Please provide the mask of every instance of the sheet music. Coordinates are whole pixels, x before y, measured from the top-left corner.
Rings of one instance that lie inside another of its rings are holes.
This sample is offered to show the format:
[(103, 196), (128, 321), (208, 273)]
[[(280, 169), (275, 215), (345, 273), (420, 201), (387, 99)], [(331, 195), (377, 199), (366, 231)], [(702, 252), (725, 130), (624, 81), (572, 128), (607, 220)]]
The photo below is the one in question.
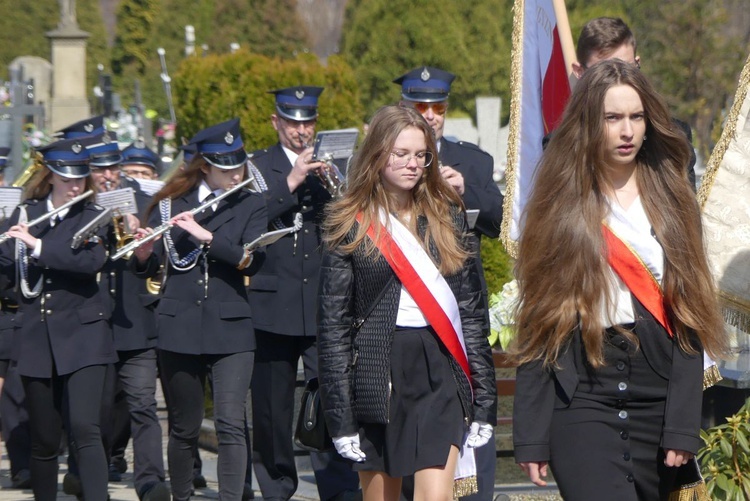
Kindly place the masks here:
[(96, 202), (101, 206), (112, 210), (113, 214), (117, 215), (132, 214), (137, 214), (138, 211), (133, 189), (129, 187), (111, 191), (98, 193), (96, 194)]
[(11, 215), (14, 210), (21, 202), (23, 192), (23, 188), (17, 187), (0, 187), (0, 220), (5, 219)]
[(353, 153), (356, 146), (359, 132), (356, 128), (318, 132), (315, 139), (314, 148), (313, 159), (342, 159), (349, 158)]
[(164, 186), (165, 182), (160, 180), (140, 179), (135, 179), (139, 184), (142, 191), (148, 195), (152, 196), (158, 192)]
[(261, 247), (270, 245), (274, 243), (282, 237), (295, 231), (294, 227), (290, 227), (264, 233), (250, 243), (244, 245), (244, 247), (250, 250), (251, 252)]

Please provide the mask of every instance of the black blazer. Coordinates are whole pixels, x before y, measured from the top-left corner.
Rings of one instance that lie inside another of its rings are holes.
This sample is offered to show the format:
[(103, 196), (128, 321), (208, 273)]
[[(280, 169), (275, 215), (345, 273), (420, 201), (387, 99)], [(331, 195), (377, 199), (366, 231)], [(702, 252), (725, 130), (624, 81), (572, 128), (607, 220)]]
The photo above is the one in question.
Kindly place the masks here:
[[(135, 276), (129, 268), (126, 260), (122, 259), (116, 261), (108, 260), (101, 273), (100, 286), (105, 303), (111, 305), (111, 323), (114, 337), (115, 347), (118, 351), (138, 350), (156, 347), (157, 339), (155, 316), (153, 310), (158, 297), (153, 294), (149, 294), (146, 288), (146, 281)], [(134, 182), (122, 187), (134, 187), (137, 207), (139, 212), (136, 216), (140, 217), (142, 211), (145, 211), (150, 201), (150, 197), (146, 194)], [(110, 253), (116, 250), (114, 232), (110, 231), (108, 235), (108, 242)]]
[[(174, 268), (166, 257), (163, 238), (155, 244), (153, 253), (143, 267), (138, 267), (134, 256), (130, 261), (134, 271), (142, 278), (156, 275), (160, 263), (164, 263), (166, 275), (156, 310), (159, 349), (186, 354), (228, 354), (254, 350), (255, 345), (253, 313), (247, 299), (244, 277), (252, 275), (260, 268), (264, 259), (264, 250), (257, 250), (249, 267), (242, 270), (236, 269), (243, 256), (243, 244), (250, 242), (266, 231), (267, 220), (265, 204), (260, 196), (247, 190), (240, 190), (219, 202), (215, 212), (210, 208), (195, 217), (197, 222), (213, 233), (213, 240), (206, 254), (199, 256), (197, 264), (189, 270), (182, 271)], [(190, 234), (179, 228), (172, 228), (170, 233), (180, 259), (201, 246)], [(171, 202), (171, 216), (199, 207), (197, 186)], [(148, 226), (155, 228), (162, 223), (158, 205), (150, 214)]]
[(280, 218), (284, 226), (292, 226), (295, 213), (303, 213), (303, 226), (300, 231), (284, 237), (266, 249), (266, 260), (258, 273), (252, 278), (250, 286), (250, 303), (255, 314), (255, 327), (277, 334), (296, 336), (316, 336), (316, 315), (319, 274), (321, 259), (321, 239), (319, 225), (322, 219), (324, 205), (332, 198), (316, 176), (309, 175), (294, 193), (290, 193), (286, 178), (293, 167), (279, 143), (270, 148), (254, 152), (250, 159), (260, 171), (268, 187), (264, 194), (268, 210), (268, 217), (271, 222)]
[[(583, 362), (581, 355), (583, 351), (580, 332), (575, 332), (567, 349), (558, 360), (558, 366), (551, 370), (543, 368), (541, 361), (524, 364), (517, 368), (513, 418), (514, 451), (516, 462), (545, 461), (550, 460), (549, 439), (551, 421), (555, 409), (569, 405), (578, 385), (578, 369)], [(641, 349), (654, 371), (669, 381), (661, 440), (662, 448), (685, 450), (695, 453), (702, 444), (699, 434), (702, 402), (703, 362), (702, 354), (690, 355), (681, 350), (677, 342), (667, 336), (654, 318), (637, 300), (633, 299), (636, 321), (647, 323), (642, 330), (660, 335), (644, 335), (639, 337)]]
[[(88, 242), (78, 249), (71, 249), (71, 240), (74, 233), (98, 215), (102, 209), (91, 202), (85, 201), (72, 206), (63, 220), (56, 223), (54, 227), (45, 222), (31, 229), (31, 233), (42, 241), (42, 250), (39, 259), (29, 258), (29, 283), (31, 287), (42, 277), (42, 292), (35, 298), (26, 298), (19, 293), (19, 310), (15, 320), (19, 325), (17, 340), (18, 371), (23, 376), (49, 378), (55, 373), (65, 375), (87, 366), (111, 363), (117, 360), (109, 323), (110, 311), (100, 298), (96, 275), (102, 268), (106, 259), (103, 243)], [(15, 273), (15, 240), (11, 239), (0, 246), (0, 262), (5, 273)], [(29, 221), (47, 212), (46, 200), (28, 200), (25, 204)], [(20, 209), (16, 209), (11, 217), (3, 226), (3, 231), (18, 221)], [(103, 227), (97, 235), (103, 240), (109, 227)]]

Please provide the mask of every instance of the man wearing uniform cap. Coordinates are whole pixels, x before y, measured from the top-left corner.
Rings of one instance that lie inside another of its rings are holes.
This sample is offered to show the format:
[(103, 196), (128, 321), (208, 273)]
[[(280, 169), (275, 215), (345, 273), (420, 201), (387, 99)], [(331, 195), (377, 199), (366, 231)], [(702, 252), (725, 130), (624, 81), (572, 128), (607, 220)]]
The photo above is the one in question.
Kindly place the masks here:
[[(447, 140), (443, 135), (450, 91), (455, 75), (438, 68), (423, 66), (414, 69), (393, 81), (401, 86), (401, 105), (415, 108), (429, 124), (434, 132), (439, 154), (439, 167), (444, 178), (462, 197), (467, 210), (478, 209), (479, 213), (472, 229), (477, 239), (477, 265), (482, 287), (485, 309), (488, 309), (487, 288), (479, 252), (479, 244), (482, 235), (493, 239), (499, 237), (502, 215), (503, 197), (493, 177), (494, 163), (492, 157), (474, 144), (462, 141), (456, 142)], [(494, 439), (476, 450), (479, 493), (462, 499), (473, 501), (492, 500), (496, 459)], [(485, 314), (485, 330), (489, 335), (489, 317)], [(486, 423), (492, 426), (496, 423)]]
[[(270, 91), (275, 97), (275, 112), (271, 116), (271, 122), (278, 135), (278, 143), (272, 147), (254, 152), (250, 160), (260, 172), (256, 177), (265, 195), (271, 229), (292, 226), (295, 214), (302, 213), (303, 228), (267, 247), (265, 264), (250, 282), (250, 296), (257, 343), (255, 367), (252, 384), (253, 436), (253, 460), (257, 477), (264, 499), (287, 500), (295, 493), (298, 484), (291, 433), (293, 418), (295, 384), (299, 359), (303, 360), (306, 380), (317, 375), (316, 322), (318, 278), (321, 261), (319, 223), (325, 205), (332, 197), (315, 173), (325, 164), (312, 160), (314, 134), (318, 113), (318, 99), (323, 89), (319, 87), (297, 86)], [(311, 457), (320, 499), (324, 501), (354, 499), (359, 481), (348, 464), (335, 453), (314, 453)]]
[(160, 160), (156, 153), (148, 147), (142, 139), (138, 139), (122, 150), (122, 157), (121, 170), (125, 175), (135, 179), (158, 179)]

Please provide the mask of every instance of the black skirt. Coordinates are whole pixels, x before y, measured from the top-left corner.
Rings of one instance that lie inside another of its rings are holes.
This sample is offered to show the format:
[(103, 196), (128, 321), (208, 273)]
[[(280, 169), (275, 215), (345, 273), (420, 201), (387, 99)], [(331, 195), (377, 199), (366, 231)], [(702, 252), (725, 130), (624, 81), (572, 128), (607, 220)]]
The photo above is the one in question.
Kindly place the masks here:
[[(591, 501), (605, 499), (609, 501), (654, 501), (666, 498), (673, 483), (677, 468), (667, 468), (663, 463), (664, 455), (660, 445), (669, 382), (654, 371), (641, 349), (637, 350), (626, 338), (613, 329), (609, 329), (604, 351), (607, 366), (594, 370), (586, 362), (578, 369), (579, 385), (568, 407), (554, 409), (550, 442), (551, 456), (550, 465), (564, 500)], [(640, 336), (655, 335), (667, 336), (666, 331), (640, 332), (636, 328), (635, 333)], [(623, 327), (634, 329), (632, 324)]]
[(445, 466), (451, 446), (460, 447), (467, 428), (461, 403), (449, 360), (450, 356), (431, 327), (416, 329), (396, 328), (391, 354), (391, 390), (389, 402), (389, 424), (360, 423), (360, 435), (361, 447), (367, 458), (363, 463), (354, 463), (353, 468), (359, 471), (382, 471), (393, 477), (404, 477), (426, 468)]

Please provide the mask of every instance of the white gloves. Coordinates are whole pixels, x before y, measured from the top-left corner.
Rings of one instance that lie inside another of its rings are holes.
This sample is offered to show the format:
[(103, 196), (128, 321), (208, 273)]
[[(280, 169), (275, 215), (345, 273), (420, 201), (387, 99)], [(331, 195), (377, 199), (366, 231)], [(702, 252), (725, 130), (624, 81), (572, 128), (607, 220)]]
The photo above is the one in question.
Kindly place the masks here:
[(467, 438), (467, 445), (470, 447), (475, 448), (483, 446), (488, 443), (494, 434), (492, 425), (488, 423), (480, 421), (476, 421), (471, 424), (468, 437)]
[(334, 437), (332, 439), (337, 452), (344, 458), (357, 462), (365, 462), (366, 457), (360, 448), (360, 441), (358, 433), (353, 435)]

